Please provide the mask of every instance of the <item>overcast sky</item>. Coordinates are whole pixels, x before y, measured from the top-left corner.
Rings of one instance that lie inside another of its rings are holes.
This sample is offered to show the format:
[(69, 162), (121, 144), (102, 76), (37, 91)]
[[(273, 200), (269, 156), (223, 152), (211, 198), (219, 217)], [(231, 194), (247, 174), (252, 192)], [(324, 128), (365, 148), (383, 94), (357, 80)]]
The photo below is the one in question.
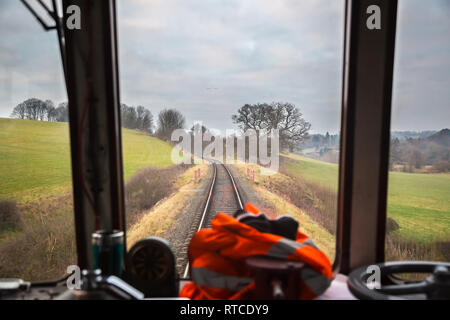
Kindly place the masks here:
[[(280, 101), (290, 102), (299, 107), (307, 121), (311, 122), (313, 132), (338, 132), (340, 125), (342, 55), (344, 7), (343, 1), (329, 0), (279, 0), (275, 1), (247, 0), (118, 0), (121, 95), (122, 102), (132, 105), (144, 105), (156, 115), (162, 108), (176, 108), (186, 116), (188, 124), (202, 120), (207, 127), (219, 129), (234, 128), (230, 117), (243, 104), (250, 103)], [(450, 127), (450, 0), (400, 0), (395, 68), (392, 130), (423, 130)], [(66, 99), (55, 32), (44, 32), (31, 15), (18, 0), (0, 0), (0, 117), (8, 117), (15, 105), (30, 97), (53, 100), (56, 104)]]

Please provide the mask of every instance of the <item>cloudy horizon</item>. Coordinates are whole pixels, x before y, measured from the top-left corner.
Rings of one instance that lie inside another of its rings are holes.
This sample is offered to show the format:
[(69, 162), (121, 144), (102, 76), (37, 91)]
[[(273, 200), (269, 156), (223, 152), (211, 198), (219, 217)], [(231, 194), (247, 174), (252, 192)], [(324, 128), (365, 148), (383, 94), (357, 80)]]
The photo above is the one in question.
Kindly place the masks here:
[[(202, 121), (207, 127), (223, 130), (236, 127), (230, 119), (241, 105), (262, 102), (283, 101), (295, 104), (312, 125), (311, 133), (338, 133), (340, 126), (342, 57), (344, 11), (344, 1), (297, 1), (217, 0), (211, 1), (145, 0), (118, 0), (119, 49), (121, 101), (129, 105), (144, 105), (155, 115), (164, 108), (176, 108), (185, 115), (188, 127), (195, 121)], [(394, 79), (392, 131), (421, 130), (437, 130), (450, 127), (450, 44), (448, 36), (450, 30), (450, 4), (444, 0), (422, 1), (400, 1)], [(8, 117), (15, 105), (30, 97), (50, 99), (56, 103), (65, 101), (66, 97), (57, 40), (55, 32), (45, 32), (18, 0), (2, 0), (0, 6), (0, 117)]]

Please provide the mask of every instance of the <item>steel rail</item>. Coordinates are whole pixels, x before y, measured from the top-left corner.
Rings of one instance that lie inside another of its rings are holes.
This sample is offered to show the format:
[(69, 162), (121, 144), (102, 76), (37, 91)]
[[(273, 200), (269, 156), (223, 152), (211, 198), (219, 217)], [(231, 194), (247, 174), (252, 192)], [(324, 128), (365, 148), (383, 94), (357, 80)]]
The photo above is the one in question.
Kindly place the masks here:
[[(202, 214), (201, 220), (197, 229), (197, 232), (202, 229), (205, 220), (207, 216), (209, 210), (210, 202), (216, 182), (217, 174), (217, 162), (224, 167), (232, 184), (234, 192), (236, 199), (239, 204), (240, 209), (243, 209), (243, 204), (238, 190), (234, 179), (231, 173), (224, 163), (217, 161), (211, 161), (214, 167), (214, 173), (213, 178), (208, 194)], [(186, 265), (185, 270), (183, 274), (183, 278), (186, 279), (189, 273), (189, 260)]]

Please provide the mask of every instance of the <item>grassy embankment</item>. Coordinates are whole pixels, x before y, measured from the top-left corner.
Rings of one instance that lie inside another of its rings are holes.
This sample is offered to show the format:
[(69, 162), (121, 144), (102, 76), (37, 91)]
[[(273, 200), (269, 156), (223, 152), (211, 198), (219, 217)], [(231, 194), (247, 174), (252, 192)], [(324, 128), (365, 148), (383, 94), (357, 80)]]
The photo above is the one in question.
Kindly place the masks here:
[[(22, 223), (18, 227), (0, 231), (0, 277), (22, 277), (26, 279), (43, 279), (54, 278), (57, 273), (61, 274), (69, 264), (74, 262), (75, 252), (73, 213), (71, 189), (71, 174), (68, 124), (14, 119), (0, 119), (0, 211), (4, 208), (10, 211), (12, 201), (19, 212)], [(172, 164), (170, 156), (171, 146), (167, 143), (133, 130), (123, 129), (122, 134), (123, 141), (124, 175), (127, 181), (140, 170), (146, 167), (166, 168)], [(2, 212), (3, 217), (7, 216), (7, 212)], [(1, 202), (9, 204), (1, 207)]]
[(150, 208), (141, 212), (139, 219), (139, 223), (134, 223), (129, 229), (127, 235), (127, 245), (129, 248), (137, 241), (145, 237), (152, 236), (167, 238), (168, 232), (174, 221), (176, 221), (179, 214), (186, 214), (185, 210), (189, 207), (199, 182), (195, 183), (192, 178), (195, 170), (200, 169), (205, 175), (208, 170), (208, 164), (204, 163), (191, 167), (178, 176), (172, 187), (173, 192)]
[[(268, 175), (266, 170), (259, 165), (237, 162), (235, 166), (242, 176), (246, 178), (247, 182), (255, 191), (258, 198), (271, 207), (261, 207), (262, 204), (255, 204), (266, 214), (272, 218), (282, 215), (287, 215), (296, 219), (299, 223), (301, 231), (308, 235), (321, 250), (329, 257), (331, 261), (334, 259), (335, 251), (335, 241), (332, 233), (317, 221), (314, 220), (307, 209), (314, 203), (312, 194), (303, 193), (306, 189), (304, 184), (300, 184), (297, 180), (285, 174), (281, 171)], [(255, 180), (246, 174), (248, 169), (255, 172)]]
[[(398, 223), (398, 229), (391, 230), (387, 236), (386, 251), (387, 260), (441, 260), (445, 261), (449, 260), (450, 228), (450, 174), (416, 174), (396, 172), (389, 172), (388, 203), (388, 217)], [(331, 259), (334, 255), (337, 205), (338, 171), (337, 165), (292, 154), (287, 154), (282, 158), (280, 172), (269, 176), (261, 174), (261, 167), (256, 165), (240, 164), (241, 174), (246, 175), (247, 168), (254, 169), (256, 178), (254, 187), (263, 198), (274, 205), (279, 213), (287, 214), (297, 218), (304, 230)]]

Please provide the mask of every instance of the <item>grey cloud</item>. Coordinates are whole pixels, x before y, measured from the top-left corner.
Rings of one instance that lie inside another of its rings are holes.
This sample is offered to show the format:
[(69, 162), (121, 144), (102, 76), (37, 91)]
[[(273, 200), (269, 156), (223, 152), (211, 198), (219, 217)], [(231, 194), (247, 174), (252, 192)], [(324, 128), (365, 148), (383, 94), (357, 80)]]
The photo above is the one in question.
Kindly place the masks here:
[[(306, 97), (330, 97), (328, 101), (330, 108), (340, 109), (340, 83), (342, 28), (342, 3), (334, 2), (330, 7), (317, 5), (317, 1), (306, 1), (301, 6), (291, 7), (298, 2), (287, 1), (283, 2), (237, 1), (233, 3), (220, 1), (178, 1), (154, 2), (155, 11), (152, 4), (135, 1), (131, 12), (130, 7), (123, 9), (121, 16), (120, 40), (126, 50), (121, 52), (122, 89), (124, 100), (135, 99), (145, 96), (153, 102), (151, 108), (158, 108), (161, 103), (179, 108), (187, 117), (189, 121), (202, 120), (208, 125), (222, 129), (232, 127), (230, 115), (245, 103), (279, 100), (295, 102), (307, 116), (312, 117), (315, 113), (313, 105), (320, 105), (320, 101), (313, 103)], [(331, 131), (338, 131), (337, 121), (328, 121), (325, 107), (325, 112), (315, 118), (319, 131), (321, 121)], [(322, 13), (325, 19), (325, 24), (317, 19), (317, 12)], [(214, 92), (207, 92), (206, 87), (218, 87)], [(163, 18), (160, 12), (171, 13)], [(328, 41), (321, 39), (334, 34)], [(121, 7), (125, 7), (125, 2), (121, 2)], [(147, 20), (149, 27), (144, 27)], [(310, 14), (316, 11), (316, 16)]]
[(8, 117), (15, 105), (30, 97), (45, 99), (50, 98), (57, 102), (66, 100), (65, 88), (56, 36), (55, 32), (45, 32), (37, 22), (19, 1), (12, 0), (0, 1), (0, 117)]
[(440, 129), (450, 126), (450, 71), (450, 43), (447, 38), (450, 33), (450, 7), (449, 2), (444, 0), (426, 1), (411, 0), (399, 2), (396, 51), (394, 78), (392, 126), (392, 130), (427, 129)]
[[(288, 101), (299, 106), (315, 132), (337, 132), (340, 125), (341, 81), (344, 7), (343, 1), (315, 0), (302, 1), (292, 0), (269, 1), (251, 0), (189, 0), (118, 0), (121, 97), (124, 103), (145, 105), (155, 113), (166, 107), (175, 107), (185, 114), (189, 123), (201, 119), (207, 126), (222, 129), (234, 127), (230, 115), (245, 103)], [(449, 125), (450, 44), (447, 40), (450, 29), (450, 5), (444, 0), (425, 1), (410, 0), (399, 2), (399, 15), (395, 70), (393, 130), (422, 129), (438, 129)], [(1, 0), (0, 8), (0, 116), (7, 116), (16, 103), (30, 96), (48, 98), (58, 101), (66, 100), (55, 33), (45, 33), (17, 0)]]

